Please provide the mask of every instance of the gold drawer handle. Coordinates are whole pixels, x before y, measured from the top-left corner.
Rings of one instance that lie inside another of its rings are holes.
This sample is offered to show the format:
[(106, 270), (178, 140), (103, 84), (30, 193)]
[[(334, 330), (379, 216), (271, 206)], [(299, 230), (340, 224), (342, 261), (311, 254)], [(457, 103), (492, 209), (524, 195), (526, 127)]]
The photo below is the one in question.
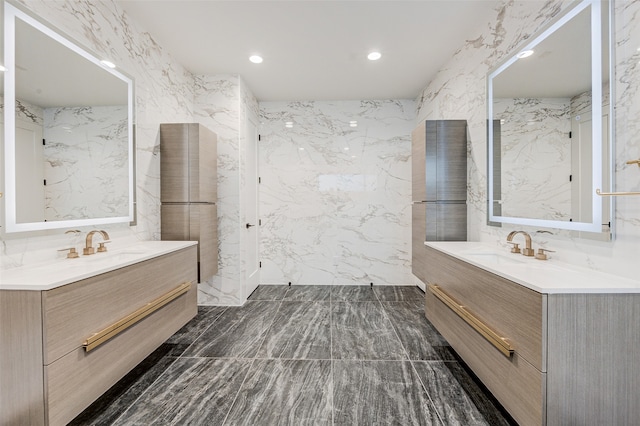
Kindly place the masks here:
[(465, 307), (458, 302), (444, 291), (437, 285), (428, 285), (429, 291), (433, 294), (480, 334), (504, 355), (509, 358), (512, 356), (514, 350), (510, 343), (503, 337), (502, 337)]
[(92, 335), (83, 342), (83, 346), (87, 353), (104, 343), (138, 322), (183, 294), (189, 291), (192, 283), (188, 282), (183, 284), (154, 300), (113, 324), (106, 328)]

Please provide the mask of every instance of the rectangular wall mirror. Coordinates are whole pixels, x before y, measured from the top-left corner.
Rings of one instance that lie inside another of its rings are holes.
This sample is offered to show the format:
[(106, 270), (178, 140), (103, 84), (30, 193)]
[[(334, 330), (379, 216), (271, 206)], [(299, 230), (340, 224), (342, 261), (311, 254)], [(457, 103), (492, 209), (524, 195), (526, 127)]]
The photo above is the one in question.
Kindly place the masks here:
[(574, 3), (550, 24), (490, 72), (487, 78), (488, 133), (488, 222), (506, 223), (609, 234), (611, 230), (611, 199), (596, 195), (596, 188), (607, 192), (612, 184), (611, 155), (613, 144), (611, 96), (611, 80), (609, 2), (587, 0)]
[(3, 104), (4, 166), (4, 229), (6, 233), (127, 222), (134, 222), (134, 125), (133, 80), (117, 69), (111, 67), (67, 37), (6, 1), (4, 7), (4, 100)]

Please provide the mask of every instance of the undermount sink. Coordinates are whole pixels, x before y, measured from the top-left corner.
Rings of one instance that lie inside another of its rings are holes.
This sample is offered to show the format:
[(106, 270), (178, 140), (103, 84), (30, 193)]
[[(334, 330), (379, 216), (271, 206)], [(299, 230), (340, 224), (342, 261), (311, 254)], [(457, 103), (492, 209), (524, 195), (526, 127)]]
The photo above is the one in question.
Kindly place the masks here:
[(519, 259), (514, 256), (504, 255), (498, 253), (490, 252), (464, 252), (464, 255), (472, 259), (475, 259), (479, 261), (484, 262), (495, 264), (522, 264), (525, 262), (523, 260)]
[(145, 251), (141, 250), (120, 250), (111, 252), (110, 251), (97, 253), (89, 256), (82, 256), (82, 259), (85, 259), (89, 261), (102, 261), (100, 260), (109, 261), (123, 261), (128, 260), (133, 257), (139, 256), (145, 254)]
[(77, 258), (66, 258), (62, 256), (54, 261), (36, 265), (32, 264), (0, 271), (0, 290), (50, 290), (77, 281), (160, 256), (197, 244), (197, 242), (187, 241), (140, 241), (125, 247), (96, 253), (92, 255), (81, 255)]

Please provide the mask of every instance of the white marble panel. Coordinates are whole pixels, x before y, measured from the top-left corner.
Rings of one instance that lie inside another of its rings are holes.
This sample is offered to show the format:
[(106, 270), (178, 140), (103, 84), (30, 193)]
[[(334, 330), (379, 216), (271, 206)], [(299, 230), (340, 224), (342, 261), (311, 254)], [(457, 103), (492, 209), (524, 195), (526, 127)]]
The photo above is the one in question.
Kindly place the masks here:
[[(467, 118), (469, 127), (470, 146), (468, 209), (470, 241), (484, 241), (504, 247), (507, 233), (515, 229), (523, 229), (533, 233), (537, 229), (518, 226), (489, 227), (486, 223), (486, 82), (485, 77), (489, 69), (503, 59), (520, 44), (571, 3), (567, 1), (547, 2), (505, 1), (495, 10), (495, 18), (462, 47), (427, 86), (417, 100), (419, 119), (450, 119)], [(640, 86), (640, 68), (637, 64), (640, 59), (640, 1), (618, 0), (615, 12), (615, 106), (616, 110), (615, 129), (615, 175), (616, 189), (620, 191), (640, 191), (640, 168), (624, 164), (627, 160), (640, 158)], [(620, 197), (615, 200), (615, 219), (616, 239), (612, 242), (601, 242), (569, 237), (566, 233), (534, 235), (534, 245), (556, 250), (553, 256), (568, 263), (637, 279), (637, 258), (640, 251), (640, 205), (638, 197)]]
[(240, 190), (239, 145), (241, 103), (240, 78), (236, 75), (206, 76), (195, 76), (195, 91), (196, 121), (215, 132), (218, 137), (217, 147), (218, 157), (218, 201), (219, 272), (215, 277), (199, 285), (198, 304), (211, 305), (221, 304), (228, 305), (242, 304), (241, 285), (239, 278), (240, 228), (239, 205)]
[(44, 109), (44, 138), (46, 142), (44, 149), (44, 176), (47, 182), (45, 189), (45, 217), (47, 221), (124, 216), (128, 216), (128, 183), (129, 179), (128, 166), (128, 113), (126, 105), (121, 106), (105, 106), (50, 108)]
[[(159, 124), (165, 122), (193, 122), (194, 79), (191, 73), (178, 63), (143, 29), (123, 12), (116, 3), (111, 1), (81, 2), (73, 0), (56, 1), (40, 0), (21, 0), (23, 6), (101, 57), (108, 58), (135, 80), (135, 103), (137, 222), (135, 226), (121, 225), (100, 226), (109, 232), (115, 246), (137, 240), (160, 239)], [(64, 230), (23, 233), (3, 235), (0, 248), (0, 269), (63, 258), (57, 249), (71, 246), (82, 247), (83, 239), (63, 234)], [(84, 234), (93, 228), (82, 228)]]
[(518, 98), (514, 99), (494, 99), (494, 120), (500, 120), (502, 215), (512, 217), (524, 217), (551, 220), (561, 220), (568, 221), (571, 217), (571, 185), (569, 178), (571, 171), (571, 140), (568, 135), (571, 130), (570, 99), (556, 98)]
[[(262, 283), (325, 284), (403, 284), (413, 283), (410, 268), (410, 134), (415, 126), (413, 101), (266, 102), (260, 104), (262, 125), (259, 155), (259, 166), (262, 179), (260, 194)], [(357, 121), (357, 127), (350, 127), (350, 121)], [(291, 128), (286, 127), (287, 122), (293, 123)]]

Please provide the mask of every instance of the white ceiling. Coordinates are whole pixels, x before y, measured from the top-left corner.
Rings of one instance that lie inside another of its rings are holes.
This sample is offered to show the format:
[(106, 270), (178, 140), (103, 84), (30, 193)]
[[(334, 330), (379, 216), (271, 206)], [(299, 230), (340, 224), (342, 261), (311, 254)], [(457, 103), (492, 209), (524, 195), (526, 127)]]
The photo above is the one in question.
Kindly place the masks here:
[[(399, 99), (414, 99), (440, 69), (466, 41), (476, 38), (496, 14), (497, 0), (451, 0), (377, 1), (355, 0), (348, 1), (272, 0), (253, 1), (189, 0), (117, 0), (118, 4), (145, 30), (179, 62), (194, 74), (240, 74), (259, 101)], [(383, 59), (372, 62), (365, 57), (371, 50), (380, 50)], [(257, 65), (249, 62), (248, 57), (253, 54), (263, 55), (264, 63)]]

